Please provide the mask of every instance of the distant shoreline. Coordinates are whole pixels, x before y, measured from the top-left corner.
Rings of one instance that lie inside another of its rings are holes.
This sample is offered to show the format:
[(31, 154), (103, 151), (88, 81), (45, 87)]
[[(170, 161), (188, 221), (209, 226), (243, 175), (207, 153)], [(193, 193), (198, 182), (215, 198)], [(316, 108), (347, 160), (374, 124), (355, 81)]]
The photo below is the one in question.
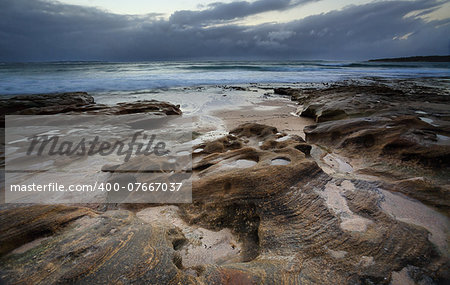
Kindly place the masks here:
[(408, 57), (392, 58), (372, 59), (368, 61), (370, 62), (450, 62), (450, 55), (445, 55), (447, 56), (418, 56)]

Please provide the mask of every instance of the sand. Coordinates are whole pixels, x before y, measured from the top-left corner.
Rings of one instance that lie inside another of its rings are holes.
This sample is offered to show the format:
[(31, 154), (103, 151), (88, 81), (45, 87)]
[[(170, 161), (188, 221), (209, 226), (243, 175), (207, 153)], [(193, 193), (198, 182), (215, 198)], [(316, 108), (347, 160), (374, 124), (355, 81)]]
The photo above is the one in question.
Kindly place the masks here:
[(244, 123), (258, 123), (276, 127), (279, 132), (284, 132), (288, 134), (301, 136), (304, 140), (305, 136), (303, 131), (304, 127), (315, 123), (313, 119), (296, 116), (297, 107), (296, 103), (284, 98), (276, 98), (256, 103), (251, 106), (240, 107), (234, 110), (221, 110), (212, 112), (212, 115), (222, 119), (227, 130), (230, 130)]

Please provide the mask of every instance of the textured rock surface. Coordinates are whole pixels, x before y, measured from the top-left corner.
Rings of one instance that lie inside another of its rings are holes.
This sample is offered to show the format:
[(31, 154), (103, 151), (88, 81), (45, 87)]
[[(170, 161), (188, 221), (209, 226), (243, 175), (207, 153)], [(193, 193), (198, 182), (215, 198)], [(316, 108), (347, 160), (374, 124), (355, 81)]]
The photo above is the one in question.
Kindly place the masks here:
[[(230, 132), (236, 136), (210, 143), (220, 151), (211, 154), (200, 152), (195, 157), (198, 161), (196, 165), (198, 179), (195, 183), (194, 204), (181, 207), (190, 222), (217, 229), (230, 227), (243, 241), (243, 255), (247, 263), (229, 264), (218, 270), (222, 279), (216, 279), (217, 273), (208, 268), (204, 271), (213, 274), (207, 280), (223, 282), (227, 277), (269, 284), (304, 282), (329, 283), (388, 282), (392, 271), (399, 271), (407, 264), (419, 267), (429, 274), (442, 274), (438, 269), (446, 267), (439, 259), (434, 247), (427, 239), (426, 231), (422, 228), (406, 224), (393, 219), (377, 206), (383, 197), (371, 183), (355, 180), (336, 179), (326, 175), (308, 155), (309, 151), (303, 151), (305, 143), (298, 137), (284, 139), (272, 128), (250, 123)], [(232, 161), (253, 160), (257, 164), (248, 168), (234, 169), (224, 173), (224, 167)], [(280, 157), (291, 162), (286, 165), (272, 165), (271, 161)], [(206, 144), (203, 149), (209, 149)]]
[(97, 114), (114, 115), (138, 113), (148, 112), (157, 113), (162, 113), (168, 115), (179, 115), (182, 113), (178, 106), (166, 102), (162, 102), (154, 100), (149, 100), (120, 103), (112, 106), (101, 104), (96, 104), (93, 97), (84, 92), (74, 92), (72, 93), (42, 94), (17, 96), (10, 98), (0, 100), (0, 107), (2, 114), (15, 115), (45, 115), (65, 113), (74, 113)]
[(53, 206), (32, 206), (26, 208), (25, 212), (23, 208), (15, 208), (1, 211), (0, 228), (1, 233), (0, 240), (0, 254), (4, 254), (16, 248), (41, 237), (53, 234), (62, 228), (65, 224), (85, 216), (94, 214), (91, 210), (75, 207)]
[(111, 106), (99, 104), (92, 106), (87, 106), (79, 109), (75, 112), (84, 112), (88, 114), (121, 115), (125, 114), (142, 113), (150, 112), (153, 113), (162, 113), (168, 115), (181, 115), (182, 113), (179, 107), (167, 102), (165, 102), (154, 100), (145, 100), (141, 101), (119, 103), (115, 105)]
[(54, 110), (58, 109), (63, 110), (67, 108), (75, 109), (76, 107), (94, 104), (94, 98), (85, 92), (75, 92), (71, 93), (48, 94), (30, 95), (22, 95), (0, 100), (0, 107), (2, 114), (39, 114), (45, 110), (46, 107)]
[[(0, 275), (6, 283), (41, 284), (129, 284), (135, 282), (143, 284), (170, 284), (171, 281), (183, 284), (188, 282), (189, 277), (180, 275), (173, 261), (173, 250), (169, 234), (160, 228), (145, 224), (129, 211), (110, 211), (102, 215), (96, 214), (79, 219), (68, 225), (61, 231), (49, 237), (25, 252), (13, 253), (2, 258)], [(64, 216), (68, 211), (61, 206), (54, 214)], [(19, 218), (12, 213), (2, 213), (2, 217), (10, 215)], [(36, 218), (40, 221), (40, 217), (32, 215), (29, 217)], [(20, 234), (15, 238), (22, 238)], [(78, 211), (87, 211), (80, 208)], [(47, 226), (53, 226), (50, 222)]]
[(384, 180), (386, 188), (403, 193), (444, 210), (448, 214), (450, 203), (448, 198), (450, 191), (450, 122), (450, 102), (448, 90), (416, 85), (406, 80), (403, 84), (397, 83), (394, 88), (381, 84), (363, 86), (355, 85), (334, 86), (322, 89), (282, 89), (275, 92), (289, 95), (300, 103), (299, 115), (315, 118), (317, 124), (305, 128), (306, 140), (310, 143), (316, 144), (326, 149), (325, 153), (336, 153), (350, 159), (356, 173), (374, 176), (376, 180)]
[(448, 133), (413, 116), (401, 115), (391, 115), (389, 116), (375, 116), (334, 121), (327, 122), (307, 127), (305, 131), (308, 142), (314, 143), (330, 147), (347, 157), (354, 160), (353, 164), (357, 165), (359, 173), (371, 174), (385, 177), (387, 181), (395, 183), (394, 190), (402, 192), (432, 205), (440, 207), (448, 211), (450, 205), (450, 201), (444, 198), (450, 195), (450, 183), (448, 174), (450, 170), (450, 141), (443, 140), (439, 137), (447, 137)]
[(450, 102), (448, 90), (436, 89), (429, 87), (410, 85), (400, 86), (396, 84), (396, 88), (392, 88), (387, 85), (377, 83), (372, 85), (338, 85), (321, 89), (304, 89), (280, 88), (273, 90), (277, 94), (291, 96), (291, 99), (296, 101), (302, 106), (299, 110), (299, 115), (313, 118), (318, 122), (322, 122), (348, 118), (368, 116), (377, 113), (395, 112), (397, 114), (415, 114), (418, 116), (422, 113), (415, 113), (415, 111), (424, 112), (429, 112), (438, 118), (449, 119), (448, 106)]
[[(193, 203), (163, 208), (136, 209), (108, 211), (102, 214), (83, 208), (68, 208), (61, 206), (54, 210), (57, 215), (68, 218), (57, 218), (55, 224), (66, 222), (59, 230), (50, 232), (45, 240), (23, 245), (11, 242), (0, 259), (2, 280), (9, 283), (18, 282), (43, 284), (66, 283), (95, 283), (122, 284), (137, 283), (166, 284), (387, 284), (392, 280), (408, 278), (417, 281), (444, 282), (448, 277), (448, 265), (444, 245), (430, 242), (428, 228), (398, 220), (380, 205), (385, 196), (374, 183), (353, 179), (341, 179), (327, 175), (310, 156), (311, 147), (299, 137), (281, 134), (273, 127), (255, 124), (247, 124), (239, 127), (223, 138), (197, 146), (193, 156), (194, 162)], [(44, 219), (47, 206), (35, 206), (27, 217), (36, 224), (53, 224), (53, 219)], [(210, 247), (210, 252), (225, 253), (239, 248), (238, 255), (224, 255), (227, 259), (204, 259)], [(19, 219), (27, 209), (2, 211), (0, 215), (11, 221)], [(1, 240), (21, 237), (29, 222), (14, 226), (17, 235), (9, 234)], [(210, 241), (212, 237), (222, 237), (220, 242)], [(198, 245), (207, 247), (203, 253), (199, 251)], [(166, 220), (154, 217), (169, 216)], [(197, 259), (186, 262), (183, 258)], [(196, 239), (205, 241), (195, 244)], [(10, 230), (1, 230), (2, 235)]]

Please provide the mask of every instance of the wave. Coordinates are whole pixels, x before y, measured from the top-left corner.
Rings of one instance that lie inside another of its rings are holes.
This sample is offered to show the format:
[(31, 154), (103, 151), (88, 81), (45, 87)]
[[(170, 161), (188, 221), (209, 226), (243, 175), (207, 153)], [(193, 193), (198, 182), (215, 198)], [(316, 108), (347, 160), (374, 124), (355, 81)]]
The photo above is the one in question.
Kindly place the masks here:
[(290, 62), (224, 61), (217, 62), (209, 61), (202, 62), (140, 62), (126, 63), (82, 62), (26, 63), (9, 63), (0, 65), (0, 94), (50, 93), (55, 92), (82, 91), (92, 92), (113, 91), (125, 91), (143, 93), (157, 92), (152, 90), (163, 88), (223, 84), (244, 84), (254, 82), (265, 83), (324, 82), (373, 76), (395, 78), (437, 76), (448, 76), (449, 64), (425, 63), (384, 63), (336, 61), (294, 61)]
[(217, 64), (213, 65), (202, 65), (198, 66), (198, 65), (187, 66), (183, 66), (179, 67), (182, 69), (189, 70), (246, 70), (259, 71), (263, 71), (266, 69), (265, 67), (248, 65), (224, 65)]
[(271, 72), (294, 72), (311, 71), (318, 70), (326, 68), (332, 69), (336, 69), (343, 68), (340, 66), (325, 65), (315, 64), (303, 64), (299, 66), (295, 65), (262, 66), (246, 65), (224, 65), (217, 64), (213, 65), (204, 65), (182, 66), (178, 68), (185, 70), (198, 71), (248, 71)]

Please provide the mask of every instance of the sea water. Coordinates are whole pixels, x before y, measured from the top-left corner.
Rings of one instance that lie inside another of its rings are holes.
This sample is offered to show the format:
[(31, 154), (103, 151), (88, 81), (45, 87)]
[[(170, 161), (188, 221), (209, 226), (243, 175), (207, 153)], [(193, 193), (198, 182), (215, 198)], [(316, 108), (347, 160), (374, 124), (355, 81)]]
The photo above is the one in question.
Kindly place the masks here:
[(422, 77), (449, 77), (449, 63), (391, 63), (369, 62), (327, 61), (231, 61), (183, 61), (181, 62), (71, 62), (31, 63), (0, 63), (0, 95), (28, 94), (80, 91), (93, 92), (124, 91), (132, 93), (147, 92), (168, 88), (186, 86), (243, 84), (254, 83), (285, 83), (308, 82), (328, 82), (369, 77), (401, 78)]

